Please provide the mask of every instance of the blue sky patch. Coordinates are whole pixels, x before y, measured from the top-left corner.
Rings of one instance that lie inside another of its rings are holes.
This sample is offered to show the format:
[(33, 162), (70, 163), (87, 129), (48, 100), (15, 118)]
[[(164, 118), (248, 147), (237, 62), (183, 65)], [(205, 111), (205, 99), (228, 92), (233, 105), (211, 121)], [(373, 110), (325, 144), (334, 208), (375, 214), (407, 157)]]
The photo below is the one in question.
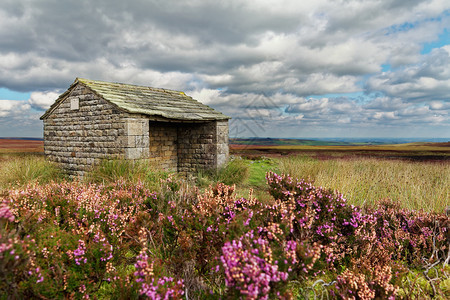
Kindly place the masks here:
[(16, 92), (5, 88), (0, 88), (0, 100), (28, 100), (30, 97), (31, 93)]
[(443, 33), (439, 34), (439, 36), (438, 40), (429, 43), (425, 43), (421, 52), (421, 54), (426, 54), (432, 51), (433, 49), (442, 47), (450, 44), (450, 30), (446, 28), (447, 29), (444, 29)]

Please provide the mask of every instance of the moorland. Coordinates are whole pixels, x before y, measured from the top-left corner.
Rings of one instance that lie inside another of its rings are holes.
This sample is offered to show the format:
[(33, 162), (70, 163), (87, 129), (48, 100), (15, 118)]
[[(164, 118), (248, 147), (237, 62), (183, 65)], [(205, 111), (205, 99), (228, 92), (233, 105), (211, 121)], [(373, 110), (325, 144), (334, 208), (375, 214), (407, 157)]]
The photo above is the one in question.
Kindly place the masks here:
[(104, 161), (82, 179), (69, 178), (56, 166), (44, 160), (42, 141), (0, 139), (0, 298), (96, 298), (100, 299), (177, 298), (237, 298), (258, 299), (271, 298), (301, 299), (326, 298), (349, 299), (426, 298), (447, 299), (450, 295), (450, 228), (448, 212), (450, 188), (450, 143), (419, 143), (392, 145), (312, 145), (231, 143), (230, 147), (231, 159), (227, 166), (217, 171), (200, 171), (189, 178), (152, 167), (144, 162)]

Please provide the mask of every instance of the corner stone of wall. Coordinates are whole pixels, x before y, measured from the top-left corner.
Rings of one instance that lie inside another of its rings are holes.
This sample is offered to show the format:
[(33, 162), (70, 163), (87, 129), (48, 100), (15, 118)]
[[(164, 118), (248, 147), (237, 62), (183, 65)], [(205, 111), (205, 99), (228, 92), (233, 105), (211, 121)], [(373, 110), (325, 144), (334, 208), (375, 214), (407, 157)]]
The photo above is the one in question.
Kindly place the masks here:
[(223, 166), (228, 162), (229, 156), (229, 132), (228, 121), (217, 121), (216, 124), (216, 131), (217, 139), (216, 150), (217, 148), (216, 157), (216, 167), (219, 168)]
[(125, 124), (124, 137), (122, 142), (125, 147), (125, 159), (129, 159), (133, 160), (140, 159), (144, 159), (148, 158), (150, 154), (149, 147), (149, 120), (144, 118), (124, 118)]

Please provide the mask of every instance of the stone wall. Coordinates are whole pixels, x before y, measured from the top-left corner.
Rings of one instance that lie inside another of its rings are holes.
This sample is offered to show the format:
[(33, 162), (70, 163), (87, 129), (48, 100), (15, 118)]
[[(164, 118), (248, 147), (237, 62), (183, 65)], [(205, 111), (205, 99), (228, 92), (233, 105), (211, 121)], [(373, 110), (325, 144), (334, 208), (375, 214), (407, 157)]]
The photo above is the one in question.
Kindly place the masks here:
[(178, 172), (185, 173), (189, 173), (199, 169), (207, 169), (221, 167), (228, 159), (228, 121), (211, 121), (213, 122), (204, 123), (182, 124), (178, 127)]
[(185, 174), (194, 172), (199, 169), (204, 169), (215, 168), (226, 163), (229, 154), (228, 149), (228, 121), (217, 122), (214, 121), (206, 123), (183, 123), (149, 122), (149, 135), (150, 153), (149, 160), (162, 169), (177, 171)]
[(177, 124), (169, 123), (154, 122), (150, 122), (149, 127), (149, 135), (150, 153), (149, 158), (150, 162), (154, 163), (158, 167), (167, 170), (177, 171), (178, 166), (177, 143), (177, 136), (178, 138), (177, 129)]
[(44, 149), (46, 157), (50, 160), (56, 162), (72, 176), (82, 175), (94, 165), (106, 158), (123, 158), (136, 159), (148, 157), (148, 120), (141, 118), (133, 118), (130, 114), (120, 111), (82, 85), (77, 85), (71, 92), (54, 110), (44, 121)]

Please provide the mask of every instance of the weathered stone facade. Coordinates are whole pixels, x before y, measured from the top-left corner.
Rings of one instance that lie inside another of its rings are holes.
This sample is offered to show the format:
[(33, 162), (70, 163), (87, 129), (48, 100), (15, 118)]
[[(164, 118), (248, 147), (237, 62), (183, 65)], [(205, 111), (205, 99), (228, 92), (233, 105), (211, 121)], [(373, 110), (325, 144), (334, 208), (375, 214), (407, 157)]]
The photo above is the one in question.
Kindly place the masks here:
[(60, 101), (55, 105), (43, 116), (44, 124), (44, 144), (45, 154), (49, 160), (56, 162), (74, 176), (81, 175), (104, 159), (146, 159), (155, 166), (168, 170), (188, 173), (197, 169), (216, 168), (224, 164), (228, 158), (228, 120), (210, 120), (202, 122), (189, 122), (182, 120), (170, 120), (158, 117), (132, 113), (127, 112), (112, 104), (83, 84), (76, 84), (60, 97)]
[(206, 123), (172, 123), (150, 122), (150, 160), (160, 167), (166, 169), (176, 170), (183, 173), (188, 173), (198, 168), (206, 169), (225, 164), (229, 154), (228, 145), (228, 122), (215, 121)]
[(228, 158), (229, 153), (228, 142), (228, 121), (216, 121), (202, 124), (183, 124), (183, 126), (178, 127), (178, 171), (186, 173), (198, 168), (207, 169), (223, 165)]
[(177, 170), (178, 168), (177, 139), (178, 135), (177, 130), (177, 124), (172, 123), (168, 123), (150, 122), (150, 155), (149, 160), (161, 168), (171, 170)]

